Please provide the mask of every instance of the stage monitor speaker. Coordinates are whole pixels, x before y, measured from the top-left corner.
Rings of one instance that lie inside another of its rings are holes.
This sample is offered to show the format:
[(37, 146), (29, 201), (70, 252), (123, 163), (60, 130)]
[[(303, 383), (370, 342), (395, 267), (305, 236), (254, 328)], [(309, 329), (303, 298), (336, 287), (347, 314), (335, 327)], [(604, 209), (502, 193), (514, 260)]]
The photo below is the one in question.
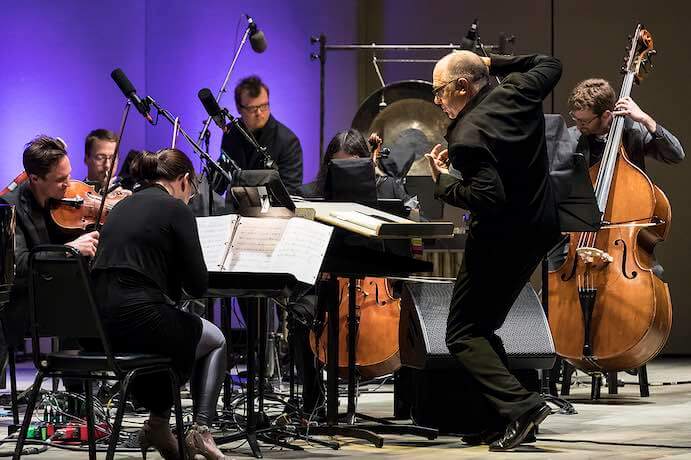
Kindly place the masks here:
[[(406, 282), (402, 293), (400, 326), (399, 333), (401, 361), (402, 365), (419, 369), (447, 369), (459, 366), (456, 360), (449, 352), (445, 342), (446, 325), (453, 288), (453, 283)], [(510, 311), (502, 327), (496, 333), (502, 339), (508, 358), (509, 369), (551, 369), (556, 359), (556, 355), (552, 336), (541, 303), (529, 282), (522, 290)]]

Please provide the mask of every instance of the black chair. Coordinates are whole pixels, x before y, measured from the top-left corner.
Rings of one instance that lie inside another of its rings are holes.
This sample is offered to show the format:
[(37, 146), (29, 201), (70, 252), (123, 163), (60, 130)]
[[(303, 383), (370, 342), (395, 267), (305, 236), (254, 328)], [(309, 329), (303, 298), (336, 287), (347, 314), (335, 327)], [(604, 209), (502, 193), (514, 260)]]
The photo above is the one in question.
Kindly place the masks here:
[[(131, 381), (140, 375), (162, 372), (168, 372), (172, 383), (179, 450), (184, 453), (182, 410), (178, 380), (171, 367), (171, 360), (166, 357), (151, 354), (113, 353), (108, 339), (105, 334), (93, 295), (86, 261), (77, 250), (67, 246), (51, 245), (41, 245), (32, 250), (29, 260), (29, 299), (31, 323), (33, 358), (37, 373), (27, 406), (13, 458), (19, 460), (42, 382), (47, 377), (78, 379), (85, 383), (86, 409), (90, 460), (96, 460), (96, 444), (91, 381), (103, 379), (103, 372), (108, 373), (108, 379), (117, 380), (121, 385), (121, 395), (111, 433), (106, 459), (113, 459), (123, 418), (126, 400)], [(44, 353), (40, 348), (40, 337), (75, 338), (98, 342), (103, 352), (89, 352), (74, 350)]]

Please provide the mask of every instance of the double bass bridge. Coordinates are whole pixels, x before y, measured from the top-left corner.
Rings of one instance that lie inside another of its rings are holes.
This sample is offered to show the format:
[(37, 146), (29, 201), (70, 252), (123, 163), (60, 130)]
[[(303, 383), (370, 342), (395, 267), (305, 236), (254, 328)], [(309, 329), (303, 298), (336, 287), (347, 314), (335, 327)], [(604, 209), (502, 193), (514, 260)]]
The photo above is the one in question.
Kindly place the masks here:
[(594, 247), (580, 247), (576, 249), (576, 254), (583, 263), (588, 265), (592, 267), (600, 267), (605, 265), (613, 261), (613, 257), (605, 251)]

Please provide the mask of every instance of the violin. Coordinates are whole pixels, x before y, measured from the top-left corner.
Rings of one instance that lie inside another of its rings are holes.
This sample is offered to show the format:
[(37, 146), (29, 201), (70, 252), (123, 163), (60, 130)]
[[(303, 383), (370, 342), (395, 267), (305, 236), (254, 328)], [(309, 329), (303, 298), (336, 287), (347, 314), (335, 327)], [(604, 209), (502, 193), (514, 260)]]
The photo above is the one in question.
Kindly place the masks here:
[[(92, 186), (78, 180), (71, 180), (63, 198), (59, 200), (52, 200), (50, 204), (50, 213), (53, 220), (61, 228), (69, 230), (86, 229), (97, 224), (96, 220), (100, 209), (103, 198)], [(120, 188), (108, 193), (105, 199), (105, 205), (97, 226), (103, 225), (107, 216), (112, 208), (119, 202), (131, 195), (130, 191)]]

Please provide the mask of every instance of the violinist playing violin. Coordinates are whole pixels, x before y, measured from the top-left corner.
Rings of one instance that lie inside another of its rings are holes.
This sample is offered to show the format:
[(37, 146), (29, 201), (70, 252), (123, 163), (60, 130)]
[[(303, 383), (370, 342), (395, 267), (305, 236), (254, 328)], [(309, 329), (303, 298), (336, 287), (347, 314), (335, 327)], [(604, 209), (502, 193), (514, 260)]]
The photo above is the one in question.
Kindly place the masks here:
[(23, 339), (28, 328), (28, 260), (31, 249), (40, 244), (64, 244), (75, 248), (83, 255), (91, 257), (95, 256), (100, 234), (96, 231), (86, 232), (75, 238), (73, 233), (68, 237), (53, 221), (50, 215), (49, 201), (63, 199), (70, 182), (71, 167), (65, 144), (61, 139), (42, 135), (27, 143), (23, 154), (23, 166), (30, 178), (9, 193), (0, 197), (1, 201), (15, 206), (16, 217), (15, 244), (16, 273), (15, 282), (10, 295), (10, 303), (1, 315), (8, 345), (17, 344)]

